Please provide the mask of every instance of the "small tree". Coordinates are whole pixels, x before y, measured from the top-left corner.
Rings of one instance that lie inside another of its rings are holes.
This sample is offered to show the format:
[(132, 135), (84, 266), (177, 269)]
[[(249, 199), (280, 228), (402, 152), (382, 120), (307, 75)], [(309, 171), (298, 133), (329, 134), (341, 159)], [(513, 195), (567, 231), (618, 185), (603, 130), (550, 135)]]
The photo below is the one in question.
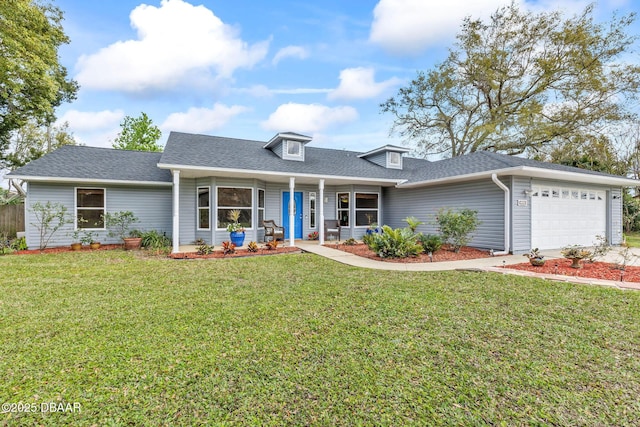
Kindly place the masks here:
[(143, 111), (140, 117), (136, 118), (126, 116), (121, 124), (121, 131), (112, 144), (113, 148), (127, 150), (133, 150), (157, 152), (162, 151), (162, 147), (157, 143), (161, 136), (161, 131)]
[(477, 211), (465, 208), (458, 212), (454, 212), (450, 209), (441, 208), (438, 212), (436, 219), (441, 234), (444, 241), (452, 246), (456, 253), (471, 240), (471, 235), (481, 223), (477, 217)]
[(45, 204), (38, 202), (35, 203), (30, 210), (34, 215), (36, 222), (30, 224), (38, 229), (39, 233), (39, 249), (42, 250), (47, 247), (53, 235), (61, 228), (65, 225), (72, 223), (72, 219), (67, 214), (67, 207), (59, 203), (53, 203), (49, 201)]
[(130, 211), (121, 211), (113, 213), (106, 213), (104, 216), (104, 221), (106, 226), (109, 230), (108, 235), (111, 237), (118, 237), (123, 240), (130, 235), (130, 228), (134, 223), (138, 222), (138, 218)]

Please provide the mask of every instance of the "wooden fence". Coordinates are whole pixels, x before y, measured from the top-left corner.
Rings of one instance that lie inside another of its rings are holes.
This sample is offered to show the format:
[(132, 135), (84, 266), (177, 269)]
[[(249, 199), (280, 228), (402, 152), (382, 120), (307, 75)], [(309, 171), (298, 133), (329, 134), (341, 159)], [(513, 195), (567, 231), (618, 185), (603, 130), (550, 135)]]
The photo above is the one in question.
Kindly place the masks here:
[(20, 204), (18, 205), (0, 205), (0, 235), (5, 233), (10, 237), (15, 237), (16, 232), (25, 231), (24, 204)]

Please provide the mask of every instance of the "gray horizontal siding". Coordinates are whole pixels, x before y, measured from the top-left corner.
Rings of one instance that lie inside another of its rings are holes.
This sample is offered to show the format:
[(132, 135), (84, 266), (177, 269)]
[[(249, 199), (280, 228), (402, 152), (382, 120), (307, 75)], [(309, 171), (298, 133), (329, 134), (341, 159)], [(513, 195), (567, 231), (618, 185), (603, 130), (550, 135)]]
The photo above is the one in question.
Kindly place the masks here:
[(610, 220), (609, 218), (610, 230), (609, 241), (614, 245), (618, 245), (622, 244), (624, 240), (623, 231), (623, 205), (622, 188), (611, 188), (609, 196), (610, 204)]
[[(512, 209), (512, 227), (511, 244), (513, 253), (527, 253), (531, 248), (531, 198), (525, 194), (525, 190), (531, 190), (531, 179), (528, 177), (517, 177), (513, 176), (512, 181), (511, 203)], [(526, 206), (522, 202), (518, 206), (518, 200), (526, 200)]]
[[(133, 227), (145, 231), (154, 229), (171, 235), (171, 215), (172, 204), (170, 187), (143, 187), (87, 185), (78, 186), (67, 184), (47, 184), (31, 182), (28, 187), (28, 194), (26, 204), (26, 218), (25, 223), (27, 243), (30, 248), (37, 248), (40, 243), (39, 233), (34, 224), (36, 220), (32, 210), (33, 205), (37, 202), (45, 203), (49, 200), (53, 203), (60, 203), (67, 207), (69, 218), (75, 216), (75, 188), (105, 188), (106, 210), (111, 213), (119, 211), (131, 211), (140, 219)], [(55, 233), (49, 243), (50, 247), (69, 245), (72, 241), (72, 234), (75, 224), (68, 224)], [(107, 230), (97, 231), (97, 240), (103, 243), (121, 243), (118, 238), (109, 237)]]
[(383, 197), (384, 223), (394, 228), (403, 227), (407, 225), (403, 218), (414, 216), (425, 223), (418, 228), (420, 232), (433, 234), (438, 232), (435, 216), (440, 208), (450, 208), (454, 210), (467, 208), (478, 211), (478, 217), (481, 222), (470, 243), (473, 247), (498, 250), (504, 250), (504, 192), (490, 180), (486, 180), (457, 184), (409, 189), (385, 188)]

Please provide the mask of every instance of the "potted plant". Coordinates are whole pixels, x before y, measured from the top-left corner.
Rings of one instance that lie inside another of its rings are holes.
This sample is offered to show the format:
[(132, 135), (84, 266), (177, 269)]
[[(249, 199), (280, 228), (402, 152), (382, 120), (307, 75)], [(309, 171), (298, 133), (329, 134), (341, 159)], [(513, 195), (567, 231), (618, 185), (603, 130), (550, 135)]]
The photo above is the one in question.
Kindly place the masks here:
[(91, 249), (97, 249), (101, 246), (100, 242), (95, 241), (96, 233), (95, 233), (91, 231), (83, 231), (83, 235), (80, 241), (83, 244), (89, 245)]
[(376, 222), (371, 222), (373, 223), (370, 223), (366, 231), (366, 234), (369, 235), (374, 234), (381, 233), (381, 229), (380, 228)]
[(231, 210), (228, 215), (228, 217), (231, 221), (227, 227), (227, 231), (230, 232), (230, 240), (237, 248), (243, 245), (245, 237), (245, 230), (243, 226), (239, 223), (239, 219), (241, 214), (240, 210)]
[(73, 241), (70, 246), (71, 246), (71, 250), (76, 251), (77, 251), (81, 250), (82, 246), (82, 236), (81, 238), (82, 233), (82, 229), (75, 229), (71, 235), (73, 240)]
[(140, 249), (142, 239), (141, 232), (137, 230), (131, 230), (131, 226), (139, 220), (131, 211), (120, 211), (113, 213), (108, 213), (104, 215), (104, 219), (106, 226), (109, 230), (108, 236), (113, 237), (119, 237), (124, 243), (124, 250)]
[(581, 268), (582, 266), (580, 263), (581, 260), (585, 258), (589, 258), (593, 255), (591, 252), (578, 245), (573, 245), (562, 248), (561, 253), (565, 258), (573, 260), (570, 267), (575, 268)]
[(538, 248), (532, 248), (529, 253), (522, 255), (528, 257), (531, 264), (531, 265), (536, 266), (542, 266), (545, 264), (544, 255), (541, 255)]

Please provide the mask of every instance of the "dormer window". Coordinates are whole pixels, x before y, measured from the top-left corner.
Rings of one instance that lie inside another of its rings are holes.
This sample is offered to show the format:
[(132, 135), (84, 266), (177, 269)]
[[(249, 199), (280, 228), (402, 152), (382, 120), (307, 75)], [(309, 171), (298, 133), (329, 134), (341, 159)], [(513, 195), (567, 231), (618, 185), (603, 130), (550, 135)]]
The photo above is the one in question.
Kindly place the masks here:
[(401, 168), (401, 153), (397, 152), (388, 152), (388, 166), (391, 168)]
[(410, 150), (406, 148), (391, 145), (387, 145), (377, 149), (364, 153), (358, 155), (358, 157), (363, 158), (382, 167), (389, 169), (403, 169), (403, 154), (408, 153)]
[(287, 156), (296, 157), (300, 157), (301, 155), (301, 142), (288, 140), (286, 144), (287, 146)]
[(305, 161), (305, 144), (311, 141), (311, 137), (298, 134), (291, 132), (286, 133), (280, 133), (271, 139), (264, 147), (272, 151), (281, 158), (285, 160), (301, 161)]

